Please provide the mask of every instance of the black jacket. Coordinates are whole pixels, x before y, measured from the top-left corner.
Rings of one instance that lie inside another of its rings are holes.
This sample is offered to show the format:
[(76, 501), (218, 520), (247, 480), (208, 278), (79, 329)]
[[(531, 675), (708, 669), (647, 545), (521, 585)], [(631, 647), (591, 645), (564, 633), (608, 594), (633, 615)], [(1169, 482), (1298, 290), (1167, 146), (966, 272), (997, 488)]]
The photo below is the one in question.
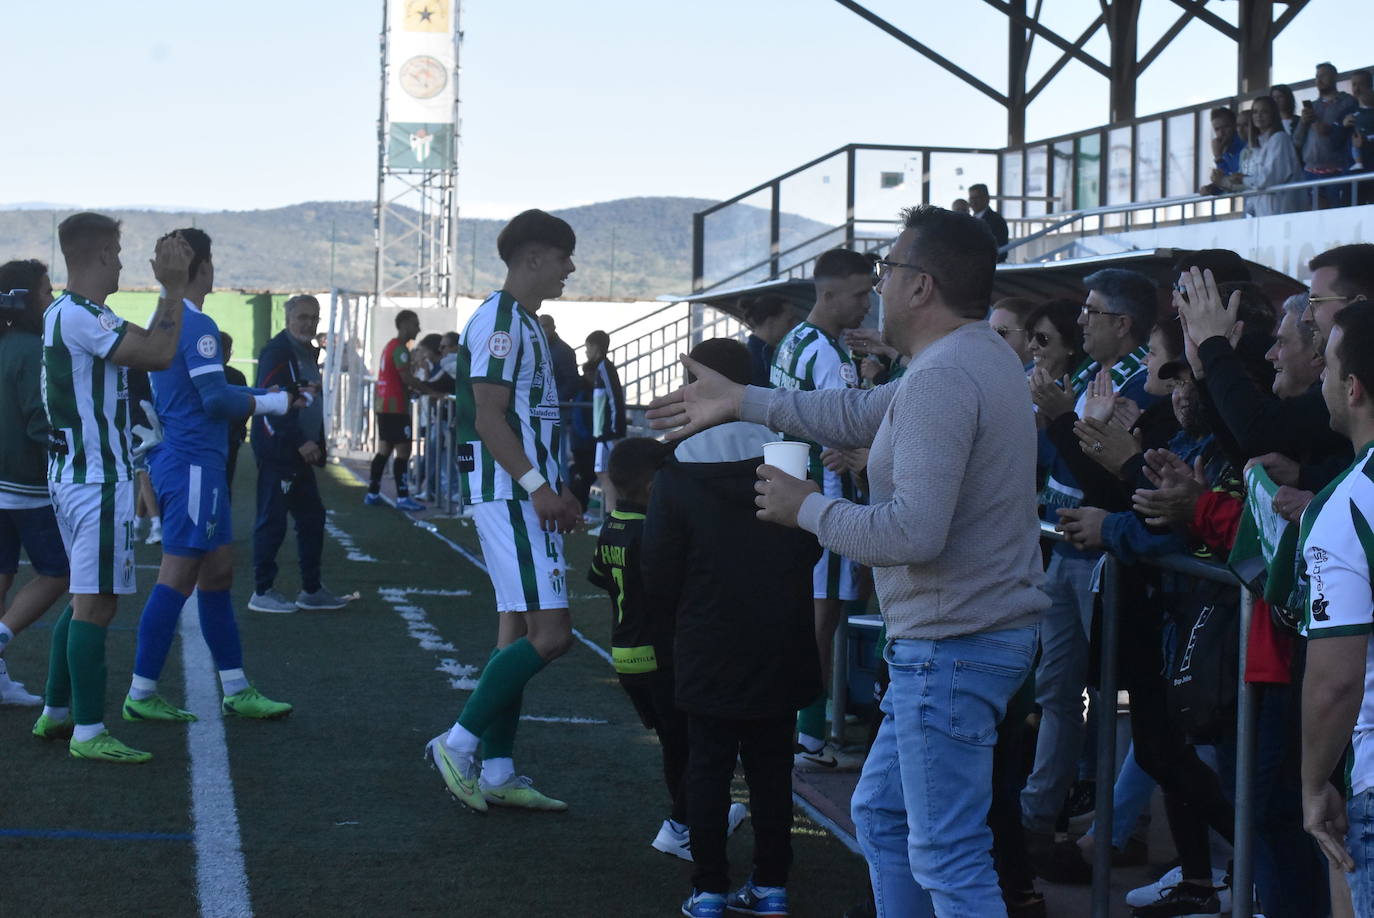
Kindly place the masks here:
[[(251, 443), (255, 456), (260, 463), (266, 461), (294, 470), (305, 465), (298, 449), (309, 439), (301, 429), (298, 412), (294, 409), (281, 416), (258, 415), (252, 418)], [(268, 342), (258, 357), (256, 387), (265, 389), (277, 386), (284, 388), (301, 380), (301, 374), (294, 347), (286, 331), (282, 331)], [(323, 454), (327, 447), (322, 438), (318, 443)]]
[[(1004, 218), (989, 206), (979, 219), (983, 220), (987, 225), (993, 236), (999, 248), (1009, 243), (1009, 231), (1008, 226)], [(1003, 262), (1007, 257), (1006, 253), (999, 252), (998, 261)]]
[(789, 715), (821, 693), (820, 665), (815, 641), (811, 573), (821, 547), (810, 533), (758, 521), (754, 487), (763, 443), (777, 438), (764, 427), (738, 422), (709, 430), (685, 440), (657, 475), (643, 534), (642, 571), (650, 608), (675, 616), (674, 639), (675, 691), (677, 706), (687, 712), (733, 719), (751, 719)]

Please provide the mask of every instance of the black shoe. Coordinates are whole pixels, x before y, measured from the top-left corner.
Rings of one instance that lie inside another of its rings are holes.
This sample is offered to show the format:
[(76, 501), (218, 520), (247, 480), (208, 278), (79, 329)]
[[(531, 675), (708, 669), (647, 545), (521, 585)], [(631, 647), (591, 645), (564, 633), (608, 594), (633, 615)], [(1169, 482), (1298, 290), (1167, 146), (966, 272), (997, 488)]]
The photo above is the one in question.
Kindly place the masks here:
[(1066, 800), (1062, 813), (1067, 819), (1072, 820), (1088, 816), (1095, 811), (1096, 801), (1096, 781), (1080, 780), (1073, 785)]
[(1220, 914), (1220, 902), (1215, 888), (1208, 886), (1195, 886), (1190, 883), (1183, 883), (1176, 886), (1169, 887), (1159, 899), (1147, 905), (1136, 907), (1133, 911), (1134, 918), (1211, 918)]
[(1009, 918), (1047, 918), (1047, 908), (1044, 896), (1032, 889), (1021, 893), (1011, 894), (1004, 891), (1003, 897)]
[(1065, 840), (1054, 844), (1047, 856), (1038, 858), (1032, 856), (1031, 864), (1036, 874), (1047, 881), (1060, 884), (1077, 885), (1086, 885), (1092, 883), (1092, 867), (1084, 860), (1081, 850), (1073, 840)]

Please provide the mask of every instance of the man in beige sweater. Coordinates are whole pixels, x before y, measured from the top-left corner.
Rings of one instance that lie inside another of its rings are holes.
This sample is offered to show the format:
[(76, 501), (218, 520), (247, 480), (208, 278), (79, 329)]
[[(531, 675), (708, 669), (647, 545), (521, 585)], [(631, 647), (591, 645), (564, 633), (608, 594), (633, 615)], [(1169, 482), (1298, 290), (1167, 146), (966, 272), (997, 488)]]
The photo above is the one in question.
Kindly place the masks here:
[(885, 653), (893, 680), (882, 706), (884, 720), (853, 799), (853, 812), (880, 916), (1005, 916), (991, 855), (991, 834), (986, 825), (997, 724), (1032, 665), (1040, 613), (1048, 601), (1037, 586), (1042, 577), (1035, 512), (1035, 435), (1030, 401), (1020, 363), (984, 321), (998, 254), (991, 236), (975, 219), (936, 208), (920, 207), (903, 212), (904, 226), (882, 266), (880, 285), (883, 338), (912, 362), (900, 381), (872, 390), (785, 391), (739, 386), (689, 362), (699, 381), (655, 402), (649, 418), (674, 439), (738, 418), (841, 447), (870, 446), (871, 504), (864, 506), (819, 494), (816, 486), (763, 465), (758, 486), (761, 519), (814, 532), (823, 546), (874, 567), (875, 583), (890, 640)]

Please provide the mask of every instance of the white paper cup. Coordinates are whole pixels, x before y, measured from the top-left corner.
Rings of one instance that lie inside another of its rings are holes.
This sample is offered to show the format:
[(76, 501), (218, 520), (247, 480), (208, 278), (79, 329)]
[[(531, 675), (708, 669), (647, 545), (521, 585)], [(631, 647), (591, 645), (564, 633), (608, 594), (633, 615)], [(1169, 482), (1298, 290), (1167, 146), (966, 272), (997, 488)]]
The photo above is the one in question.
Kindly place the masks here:
[(806, 479), (808, 470), (810, 447), (808, 443), (795, 441), (776, 441), (763, 444), (763, 456), (765, 464), (775, 467), (797, 479)]

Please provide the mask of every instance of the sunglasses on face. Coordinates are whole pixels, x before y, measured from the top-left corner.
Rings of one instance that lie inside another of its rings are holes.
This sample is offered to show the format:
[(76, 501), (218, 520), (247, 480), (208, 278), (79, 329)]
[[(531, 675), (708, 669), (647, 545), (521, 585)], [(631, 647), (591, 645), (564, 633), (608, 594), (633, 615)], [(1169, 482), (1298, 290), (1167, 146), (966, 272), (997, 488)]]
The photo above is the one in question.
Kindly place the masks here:
[(1030, 337), (1030, 341), (1041, 348), (1047, 347), (1050, 342), (1050, 336), (1044, 332), (1035, 332)]

